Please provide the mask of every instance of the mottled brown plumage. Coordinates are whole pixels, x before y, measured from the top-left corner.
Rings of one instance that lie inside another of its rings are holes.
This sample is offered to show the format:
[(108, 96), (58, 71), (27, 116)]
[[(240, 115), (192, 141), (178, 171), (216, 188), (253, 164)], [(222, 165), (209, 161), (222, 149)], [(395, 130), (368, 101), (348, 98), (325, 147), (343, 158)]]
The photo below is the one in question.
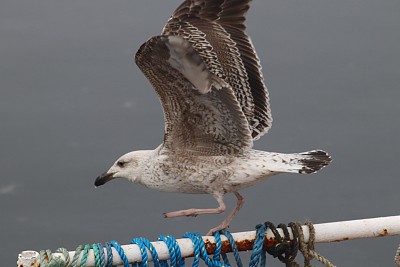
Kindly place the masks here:
[(245, 16), (250, 6), (250, 1), (236, 0), (228, 1), (218, 0), (210, 1), (205, 0), (201, 1), (186, 1), (179, 6), (175, 11), (164, 27), (162, 34), (167, 35), (178, 35), (189, 41), (206, 63), (210, 71), (227, 80), (231, 86), (244, 113), (248, 121), (253, 139), (257, 139), (268, 131), (272, 123), (272, 118), (269, 105), (269, 99), (267, 89), (264, 83), (260, 62), (252, 43), (245, 31)]
[(119, 158), (108, 171), (98, 177), (95, 182), (96, 187), (116, 178), (125, 178), (131, 181), (159, 191), (199, 194), (211, 194), (220, 204), (217, 208), (205, 209), (189, 209), (165, 213), (165, 217), (192, 216), (225, 212), (226, 208), (223, 198), (226, 193), (234, 193), (237, 198), (237, 203), (235, 208), (220, 225), (210, 230), (208, 234), (227, 227), (245, 201), (238, 191), (258, 183), (273, 175), (284, 172), (293, 173), (314, 173), (330, 163), (331, 159), (326, 152), (319, 150), (290, 154), (266, 152), (252, 149), (253, 141), (268, 131), (271, 126), (272, 119), (270, 111), (268, 93), (262, 76), (260, 63), (253, 46), (245, 31), (245, 16), (251, 1), (241, 0), (187, 0), (180, 5), (168, 21), (160, 36), (152, 37), (140, 47), (135, 58), (137, 64), (157, 92), (163, 108), (165, 119), (164, 141), (157, 149), (130, 152)]

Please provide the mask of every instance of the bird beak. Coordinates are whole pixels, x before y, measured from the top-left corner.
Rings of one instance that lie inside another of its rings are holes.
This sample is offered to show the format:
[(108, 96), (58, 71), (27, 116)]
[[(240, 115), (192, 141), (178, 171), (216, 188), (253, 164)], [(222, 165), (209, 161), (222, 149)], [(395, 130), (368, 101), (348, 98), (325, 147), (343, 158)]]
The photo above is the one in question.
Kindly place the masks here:
[(115, 177), (112, 176), (116, 173), (112, 172), (113, 173), (104, 172), (104, 173), (97, 177), (94, 184), (96, 187), (99, 186), (100, 186), (115, 178)]

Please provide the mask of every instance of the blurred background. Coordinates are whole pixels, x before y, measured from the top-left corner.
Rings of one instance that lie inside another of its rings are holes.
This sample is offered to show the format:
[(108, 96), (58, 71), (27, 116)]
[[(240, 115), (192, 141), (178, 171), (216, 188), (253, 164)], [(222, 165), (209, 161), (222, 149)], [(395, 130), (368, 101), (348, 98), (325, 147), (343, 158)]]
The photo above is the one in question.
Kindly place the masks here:
[[(188, 231), (198, 231), (204, 234), (212, 227), (220, 223), (226, 214), (201, 216), (194, 218), (163, 219), (162, 212), (195, 207), (217, 207), (212, 196), (175, 194), (152, 191), (124, 180), (116, 180), (96, 189), (93, 184), (96, 177), (105, 170), (121, 155), (131, 150), (156, 148), (163, 140), (163, 114), (156, 94), (133, 61), (135, 52), (149, 37), (159, 34), (164, 24), (181, 0), (130, 1), (126, 0), (75, 0), (65, 1), (43, 0), (2, 0), (0, 4), (0, 214), (0, 250), (1, 266), (15, 266), (19, 251), (31, 249), (36, 250), (65, 247), (72, 251), (80, 244), (117, 240), (122, 244), (129, 243), (132, 238), (142, 236), (154, 241), (161, 234), (171, 234), (178, 238)], [(282, 174), (251, 188), (242, 191), (247, 203), (231, 223), (230, 232), (252, 230), (256, 224), (269, 220), (276, 223), (310, 219), (316, 223), (394, 215), (399, 215), (400, 178), (398, 173), (400, 142), (400, 86), (400, 2), (393, 0), (335, 0), (270, 1), (255, 0), (248, 15), (248, 30), (263, 65), (263, 71), (270, 94), (274, 123), (269, 133), (254, 144), (257, 149), (281, 152), (299, 152), (317, 148), (327, 150), (334, 159), (333, 163), (316, 175), (298, 175)], [(317, 250), (339, 266), (393, 266), (393, 259), (400, 236), (317, 245)], [(229, 194), (226, 198), (229, 210), (234, 207), (235, 197)], [(268, 257), (268, 266), (282, 266), (278, 261)]]

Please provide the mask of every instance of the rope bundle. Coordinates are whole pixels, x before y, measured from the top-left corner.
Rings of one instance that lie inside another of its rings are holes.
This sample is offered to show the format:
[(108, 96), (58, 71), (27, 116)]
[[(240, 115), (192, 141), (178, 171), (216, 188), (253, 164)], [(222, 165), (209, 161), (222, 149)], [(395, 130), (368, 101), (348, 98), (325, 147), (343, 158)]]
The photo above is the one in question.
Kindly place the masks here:
[[(304, 236), (301, 224), (297, 222), (293, 222), (288, 225), (291, 229), (293, 234), (293, 239), (291, 241), (287, 225), (281, 224), (277, 226), (283, 230), (284, 236), (281, 236), (274, 225), (270, 221), (256, 226), (256, 238), (253, 246), (253, 250), (248, 267), (266, 267), (266, 252), (283, 262), (288, 267), (296, 267), (300, 265), (294, 261), (299, 249), (304, 257), (304, 267), (311, 267), (310, 261), (315, 258), (326, 266), (331, 267), (335, 266), (319, 254), (315, 252), (314, 247), (315, 230), (312, 224), (309, 220), (306, 224), (309, 228), (310, 235), (308, 244), (304, 241)], [(53, 256), (50, 250), (44, 250), (40, 252), (42, 267), (85, 267), (89, 251), (93, 250), (96, 267), (111, 267), (113, 262), (112, 247), (116, 250), (123, 262), (123, 267), (130, 267), (130, 264), (121, 245), (115, 240), (106, 243), (104, 247), (100, 243), (82, 246), (78, 246), (71, 262), (67, 249), (57, 249), (55, 253), (62, 253), (65, 260)], [(232, 235), (225, 230), (214, 233), (216, 246), (213, 258), (208, 256), (203, 239), (199, 233), (186, 233), (182, 238), (188, 238), (192, 241), (194, 250), (194, 259), (192, 267), (199, 267), (201, 259), (208, 267), (231, 267), (227, 255), (222, 253), (222, 244), (220, 235), (226, 236), (232, 249), (233, 254), (236, 262), (236, 266), (243, 267), (239, 253)], [(159, 260), (157, 252), (155, 248), (150, 241), (144, 238), (136, 238), (131, 241), (131, 244), (135, 244), (139, 247), (141, 255), (141, 261), (132, 264), (132, 267), (145, 267), (149, 266), (148, 251), (152, 257), (153, 263), (155, 267), (185, 267), (185, 261), (181, 254), (179, 246), (175, 238), (169, 235), (165, 236), (161, 235), (158, 239), (166, 244), (170, 255), (169, 264), (167, 260)], [(265, 234), (269, 228), (275, 236), (275, 240), (273, 245), (269, 244), (265, 245)], [(82, 252), (82, 256), (79, 263), (78, 261)]]

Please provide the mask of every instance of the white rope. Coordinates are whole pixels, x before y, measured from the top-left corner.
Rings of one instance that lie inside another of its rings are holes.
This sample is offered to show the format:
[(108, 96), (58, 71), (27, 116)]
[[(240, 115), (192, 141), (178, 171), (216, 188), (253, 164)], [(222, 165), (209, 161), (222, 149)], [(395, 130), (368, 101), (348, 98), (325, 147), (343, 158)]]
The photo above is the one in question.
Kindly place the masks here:
[(396, 252), (396, 254), (394, 260), (397, 265), (398, 266), (400, 267), (400, 243), (399, 246)]

